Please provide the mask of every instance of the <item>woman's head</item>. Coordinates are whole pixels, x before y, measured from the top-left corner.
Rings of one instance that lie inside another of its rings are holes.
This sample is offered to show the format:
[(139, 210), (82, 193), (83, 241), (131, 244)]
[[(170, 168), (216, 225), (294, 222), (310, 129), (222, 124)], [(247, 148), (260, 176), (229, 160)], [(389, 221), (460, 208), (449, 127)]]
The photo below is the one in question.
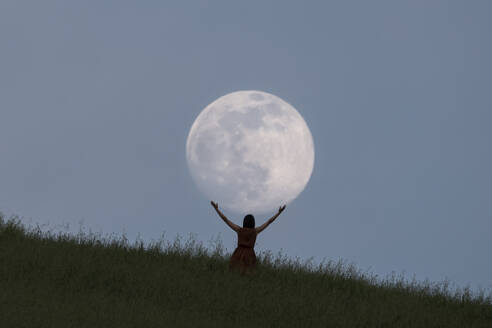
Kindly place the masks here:
[(246, 228), (255, 228), (255, 220), (253, 215), (251, 214), (249, 214), (245, 216), (243, 222), (243, 227)]

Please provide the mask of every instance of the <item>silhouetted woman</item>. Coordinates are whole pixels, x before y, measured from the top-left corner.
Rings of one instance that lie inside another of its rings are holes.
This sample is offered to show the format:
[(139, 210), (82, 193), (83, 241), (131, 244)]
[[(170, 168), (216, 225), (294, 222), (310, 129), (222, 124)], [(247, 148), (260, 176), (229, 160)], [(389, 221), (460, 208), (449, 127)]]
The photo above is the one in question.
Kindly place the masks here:
[(254, 251), (254, 247), (257, 235), (266, 228), (279, 216), (286, 206), (281, 206), (276, 214), (259, 227), (255, 227), (255, 220), (253, 215), (249, 214), (244, 217), (242, 228), (230, 221), (218, 208), (218, 204), (211, 201), (211, 204), (219, 215), (230, 228), (238, 233), (238, 245), (231, 257), (230, 262), (230, 269), (239, 269), (239, 271), (243, 273), (255, 267), (256, 263), (256, 256)]

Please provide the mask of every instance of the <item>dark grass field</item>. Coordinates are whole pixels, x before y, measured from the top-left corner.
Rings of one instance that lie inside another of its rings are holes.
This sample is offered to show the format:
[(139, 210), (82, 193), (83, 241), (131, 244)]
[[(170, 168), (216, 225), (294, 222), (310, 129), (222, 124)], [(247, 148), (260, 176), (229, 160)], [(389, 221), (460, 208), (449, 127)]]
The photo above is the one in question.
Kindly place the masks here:
[(259, 254), (260, 264), (254, 274), (244, 275), (228, 271), (227, 258), (219, 242), (214, 249), (208, 249), (192, 240), (167, 242), (162, 241), (147, 245), (137, 242), (131, 244), (124, 238), (105, 238), (88, 233), (76, 235), (58, 234), (24, 228), (15, 217), (8, 220), (0, 216), (0, 327), (255, 327), (492, 327), (492, 301), (490, 295), (472, 293), (468, 290), (449, 290), (447, 283), (409, 282), (400, 277), (381, 280), (340, 262), (314, 266), (267, 253)]

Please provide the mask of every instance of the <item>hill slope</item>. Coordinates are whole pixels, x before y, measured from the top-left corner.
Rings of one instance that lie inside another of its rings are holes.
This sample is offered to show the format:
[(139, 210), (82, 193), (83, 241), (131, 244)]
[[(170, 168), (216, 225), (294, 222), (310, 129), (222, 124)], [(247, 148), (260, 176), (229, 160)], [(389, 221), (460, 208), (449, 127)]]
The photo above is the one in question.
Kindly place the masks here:
[(359, 272), (353, 268), (331, 263), (315, 269), (284, 258), (273, 259), (267, 255), (260, 256), (260, 264), (255, 274), (242, 276), (227, 270), (227, 257), (218, 249), (210, 252), (192, 241), (152, 245), (145, 247), (141, 244), (128, 245), (125, 239), (105, 239), (88, 234), (76, 236), (58, 235), (27, 230), (16, 220), (5, 221), (0, 215), (0, 327), (332, 327), (492, 327), (492, 307), (490, 297), (472, 297), (467, 291), (453, 294), (447, 290), (445, 285), (408, 284), (401, 281), (378, 281)]

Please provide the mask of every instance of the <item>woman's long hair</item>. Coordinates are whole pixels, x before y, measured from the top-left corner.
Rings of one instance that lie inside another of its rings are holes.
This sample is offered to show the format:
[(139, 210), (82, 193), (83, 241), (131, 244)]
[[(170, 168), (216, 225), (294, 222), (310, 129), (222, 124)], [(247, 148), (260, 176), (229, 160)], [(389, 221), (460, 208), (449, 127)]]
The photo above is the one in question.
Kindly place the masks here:
[(255, 220), (253, 215), (251, 214), (249, 214), (245, 216), (243, 222), (243, 227), (246, 228), (255, 228)]

